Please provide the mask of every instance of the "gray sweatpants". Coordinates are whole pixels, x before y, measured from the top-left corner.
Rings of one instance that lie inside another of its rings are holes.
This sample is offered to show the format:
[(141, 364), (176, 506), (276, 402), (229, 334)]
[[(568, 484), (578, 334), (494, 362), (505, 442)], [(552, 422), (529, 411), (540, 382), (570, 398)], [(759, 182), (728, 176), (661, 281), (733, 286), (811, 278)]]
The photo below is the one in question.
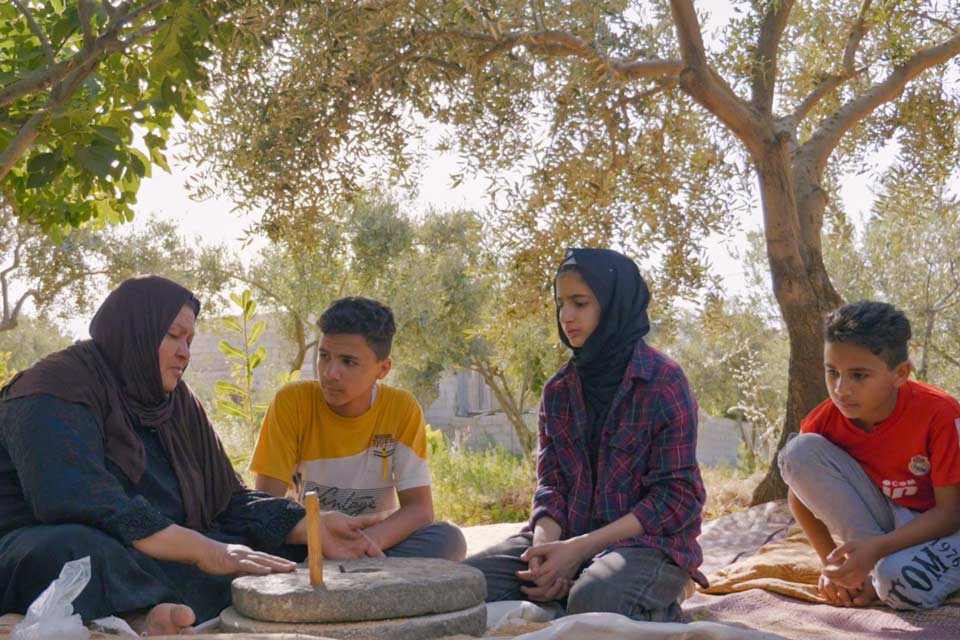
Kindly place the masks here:
[[(779, 463), (782, 476), (793, 492), (814, 515), (825, 524), (833, 536), (844, 541), (885, 534), (904, 525), (920, 513), (898, 505), (884, 495), (854, 458), (822, 436), (808, 433), (794, 436), (780, 452)], [(873, 584), (881, 601), (895, 609), (920, 609), (936, 607), (953, 592), (960, 589), (960, 531), (954, 534), (902, 549), (880, 560), (871, 573)]]
[(466, 542), (463, 534), (457, 526), (447, 521), (438, 521), (425, 526), (414, 532), (404, 540), (389, 548), (384, 550), (385, 556), (393, 558), (437, 558), (460, 562), (466, 554)]
[[(602, 552), (583, 565), (565, 601), (557, 604), (565, 605), (566, 613), (609, 612), (619, 613), (635, 620), (665, 622), (679, 620), (681, 613), (678, 598), (690, 578), (689, 573), (680, 567), (659, 550), (642, 547), (620, 547)], [(487, 584), (487, 602), (506, 600), (529, 600), (519, 587), (533, 585), (518, 579), (514, 572), (527, 568), (528, 564), (519, 557), (532, 543), (532, 534), (522, 532), (491, 548), (467, 558), (464, 563), (479, 569), (484, 573)]]

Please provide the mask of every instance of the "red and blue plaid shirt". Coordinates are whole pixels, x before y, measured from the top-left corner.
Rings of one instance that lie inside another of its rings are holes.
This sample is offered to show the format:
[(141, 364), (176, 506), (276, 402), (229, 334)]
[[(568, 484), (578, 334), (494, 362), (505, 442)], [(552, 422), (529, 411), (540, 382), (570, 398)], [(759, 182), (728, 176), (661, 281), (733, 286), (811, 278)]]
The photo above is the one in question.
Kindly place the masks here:
[[(703, 554), (698, 543), (705, 492), (696, 459), (697, 405), (680, 365), (641, 340), (637, 344), (602, 430), (597, 460), (590, 459), (585, 436), (587, 415), (575, 366), (568, 362), (545, 384), (539, 414), (538, 480), (529, 526), (545, 515), (556, 521), (562, 529), (561, 539), (578, 536), (600, 528), (631, 512), (643, 526), (643, 534), (618, 541), (613, 546), (644, 546), (661, 550), (705, 587), (707, 581), (698, 570)], [(597, 488), (593, 488), (593, 463), (596, 467)]]

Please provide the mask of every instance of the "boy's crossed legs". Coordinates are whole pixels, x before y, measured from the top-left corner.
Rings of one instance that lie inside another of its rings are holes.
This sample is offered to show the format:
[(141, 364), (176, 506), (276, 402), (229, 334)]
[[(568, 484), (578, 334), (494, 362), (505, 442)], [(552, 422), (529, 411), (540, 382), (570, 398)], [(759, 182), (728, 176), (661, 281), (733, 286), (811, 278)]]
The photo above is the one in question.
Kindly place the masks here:
[[(793, 492), (814, 515), (825, 524), (833, 537), (848, 541), (888, 533), (914, 518), (916, 513), (895, 503), (886, 497), (866, 474), (860, 464), (840, 448), (818, 434), (805, 433), (793, 437), (780, 453), (779, 462), (782, 476)], [(916, 609), (937, 607), (953, 592), (960, 589), (960, 531), (952, 535), (902, 549), (880, 560), (871, 572), (872, 585), (878, 596), (885, 604), (897, 609)]]
[(462, 561), (466, 554), (466, 542), (462, 531), (455, 525), (446, 521), (438, 521), (425, 526), (414, 532), (404, 540), (389, 548), (384, 550), (385, 556), (393, 558), (436, 558), (454, 561)]

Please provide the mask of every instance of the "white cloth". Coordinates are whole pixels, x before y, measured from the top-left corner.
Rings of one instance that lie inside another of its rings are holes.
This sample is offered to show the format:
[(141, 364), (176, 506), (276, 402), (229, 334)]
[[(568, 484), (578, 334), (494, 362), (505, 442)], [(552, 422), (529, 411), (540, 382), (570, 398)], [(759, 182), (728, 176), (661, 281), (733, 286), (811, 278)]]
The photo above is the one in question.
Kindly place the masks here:
[(563, 617), (552, 622), (549, 627), (518, 636), (513, 640), (717, 640), (785, 640), (782, 636), (713, 622), (674, 623), (640, 622), (632, 620), (620, 614), (606, 613), (587, 613)]

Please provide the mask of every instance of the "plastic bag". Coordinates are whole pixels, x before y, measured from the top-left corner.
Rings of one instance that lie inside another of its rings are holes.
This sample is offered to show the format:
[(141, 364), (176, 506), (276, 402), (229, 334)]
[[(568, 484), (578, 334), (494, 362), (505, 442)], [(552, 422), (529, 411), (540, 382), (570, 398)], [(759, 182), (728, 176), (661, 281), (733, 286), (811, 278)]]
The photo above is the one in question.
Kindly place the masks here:
[(509, 624), (518, 624), (534, 622), (546, 622), (552, 620), (563, 613), (562, 609), (554, 603), (544, 606), (529, 601), (513, 600), (486, 603), (487, 617), (486, 630), (494, 630)]
[(87, 640), (90, 636), (89, 630), (84, 626), (80, 615), (74, 613), (72, 603), (87, 585), (91, 577), (91, 562), (89, 556), (68, 562), (64, 565), (58, 578), (51, 583), (29, 607), (24, 619), (11, 630), (11, 640)]
[(99, 618), (91, 621), (89, 626), (92, 630), (120, 636), (132, 637), (136, 638), (141, 636), (137, 632), (132, 629), (127, 621), (121, 618), (114, 616), (108, 616), (103, 618)]

